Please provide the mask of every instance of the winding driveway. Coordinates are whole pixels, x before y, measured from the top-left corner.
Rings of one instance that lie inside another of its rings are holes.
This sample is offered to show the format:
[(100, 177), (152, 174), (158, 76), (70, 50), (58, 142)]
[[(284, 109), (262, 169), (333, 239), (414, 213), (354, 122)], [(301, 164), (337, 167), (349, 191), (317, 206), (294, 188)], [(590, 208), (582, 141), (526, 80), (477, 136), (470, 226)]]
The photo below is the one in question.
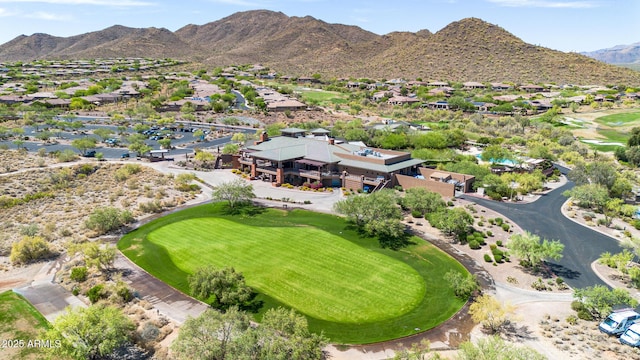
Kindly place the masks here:
[(555, 273), (564, 279), (568, 285), (574, 288), (581, 288), (596, 285), (607, 285), (594, 272), (591, 267), (591, 263), (599, 258), (602, 253), (607, 252), (616, 253), (622, 250), (617, 240), (576, 223), (564, 216), (561, 211), (562, 206), (567, 199), (561, 194), (574, 186), (574, 182), (568, 182), (565, 185), (540, 197), (537, 201), (525, 204), (518, 204), (492, 201), (486, 199), (467, 196), (462, 196), (462, 198), (501, 213), (516, 223), (522, 228), (543, 238), (561, 241), (565, 246), (562, 258), (556, 262), (547, 262)]

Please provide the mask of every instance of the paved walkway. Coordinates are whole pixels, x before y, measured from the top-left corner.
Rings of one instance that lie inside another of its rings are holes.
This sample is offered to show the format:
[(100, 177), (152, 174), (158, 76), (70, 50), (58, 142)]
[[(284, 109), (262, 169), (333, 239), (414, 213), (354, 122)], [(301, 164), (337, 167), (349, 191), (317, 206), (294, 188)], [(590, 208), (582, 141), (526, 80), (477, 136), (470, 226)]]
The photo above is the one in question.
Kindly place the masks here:
[(33, 280), (30, 285), (14, 289), (13, 291), (25, 297), (49, 322), (53, 322), (57, 317), (65, 312), (68, 306), (75, 307), (87, 307), (82, 301), (60, 285), (54, 282), (55, 274), (61, 269), (64, 259), (58, 259), (45, 264)]
[(189, 316), (196, 317), (203, 313), (209, 306), (173, 288), (164, 282), (156, 278), (137, 266), (122, 254), (118, 252), (114, 266), (119, 269), (126, 269), (128, 270), (122, 280), (127, 283), (138, 293), (139, 297), (151, 303), (158, 312), (163, 315), (181, 325)]

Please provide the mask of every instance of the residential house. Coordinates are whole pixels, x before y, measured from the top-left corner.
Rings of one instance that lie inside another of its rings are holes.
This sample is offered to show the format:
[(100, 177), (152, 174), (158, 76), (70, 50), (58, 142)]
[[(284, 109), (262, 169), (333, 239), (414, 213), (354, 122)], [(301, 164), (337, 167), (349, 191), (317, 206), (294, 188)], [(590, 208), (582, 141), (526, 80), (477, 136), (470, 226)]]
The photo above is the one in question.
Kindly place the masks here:
[(520, 91), (524, 91), (529, 93), (542, 92), (546, 89), (543, 86), (531, 84), (527, 84), (529, 85), (524, 85), (519, 87)]
[(491, 86), (492, 90), (497, 91), (503, 91), (510, 90), (513, 88), (512, 86), (508, 84), (498, 83), (491, 83)]
[(399, 106), (405, 105), (409, 105), (422, 102), (417, 98), (416, 97), (402, 96), (394, 96), (390, 98), (389, 98), (387, 102), (388, 104), (393, 105), (401, 105)]
[(486, 89), (486, 85), (483, 84), (479, 82), (467, 82), (463, 83), (463, 89), (467, 90)]
[(449, 85), (449, 83), (448, 82), (440, 81), (433, 81), (428, 83), (428, 86), (437, 87), (448, 87)]

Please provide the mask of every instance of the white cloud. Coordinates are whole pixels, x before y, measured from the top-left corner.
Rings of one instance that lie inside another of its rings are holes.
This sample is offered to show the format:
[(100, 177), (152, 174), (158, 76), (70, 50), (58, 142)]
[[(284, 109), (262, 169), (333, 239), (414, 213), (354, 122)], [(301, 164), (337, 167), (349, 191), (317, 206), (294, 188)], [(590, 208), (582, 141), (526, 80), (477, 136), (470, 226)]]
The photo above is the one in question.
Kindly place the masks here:
[(65, 15), (50, 13), (39, 11), (40, 12), (30, 13), (25, 15), (24, 17), (28, 18), (44, 20), (53, 21), (67, 21), (72, 19), (71, 15), (63, 14)]
[(0, 0), (0, 3), (45, 3), (50, 4), (73, 5), (94, 5), (101, 6), (122, 7), (126, 7), (149, 6), (154, 5), (154, 3), (145, 1), (135, 0)]
[(497, 4), (501, 6), (510, 7), (527, 7), (550, 8), (591, 8), (598, 7), (597, 3), (593, 1), (582, 1), (560, 0), (559, 1), (553, 0), (487, 0), (490, 2)]

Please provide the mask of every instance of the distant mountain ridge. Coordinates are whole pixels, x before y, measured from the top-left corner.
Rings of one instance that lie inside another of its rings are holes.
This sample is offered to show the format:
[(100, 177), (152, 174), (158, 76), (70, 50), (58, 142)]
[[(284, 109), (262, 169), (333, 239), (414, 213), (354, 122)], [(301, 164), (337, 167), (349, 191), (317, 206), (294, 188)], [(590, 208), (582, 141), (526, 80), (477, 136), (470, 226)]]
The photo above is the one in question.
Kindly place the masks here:
[(584, 52), (580, 54), (594, 58), (597, 60), (611, 64), (623, 64), (640, 63), (640, 42), (628, 45), (618, 45), (610, 48), (602, 49), (591, 52)]
[(37, 59), (77, 59), (119, 57), (135, 57), (172, 58), (197, 62), (209, 66), (260, 63), (289, 75), (307, 76), (320, 72), (324, 77), (385, 78), (420, 78), (432, 80), (532, 83), (619, 84), (640, 84), (640, 72), (605, 64), (576, 53), (566, 53), (528, 44), (500, 27), (475, 18), (467, 18), (452, 23), (434, 34), (425, 29), (417, 32), (394, 32), (384, 35), (378, 35), (355, 26), (329, 23), (310, 17), (290, 17), (280, 12), (255, 10), (236, 13), (222, 19), (202, 25), (187, 25), (173, 32), (163, 28), (132, 28), (116, 25), (103, 30), (67, 37), (57, 37), (45, 34), (22, 35), (0, 46), (0, 61), (27, 61)]

